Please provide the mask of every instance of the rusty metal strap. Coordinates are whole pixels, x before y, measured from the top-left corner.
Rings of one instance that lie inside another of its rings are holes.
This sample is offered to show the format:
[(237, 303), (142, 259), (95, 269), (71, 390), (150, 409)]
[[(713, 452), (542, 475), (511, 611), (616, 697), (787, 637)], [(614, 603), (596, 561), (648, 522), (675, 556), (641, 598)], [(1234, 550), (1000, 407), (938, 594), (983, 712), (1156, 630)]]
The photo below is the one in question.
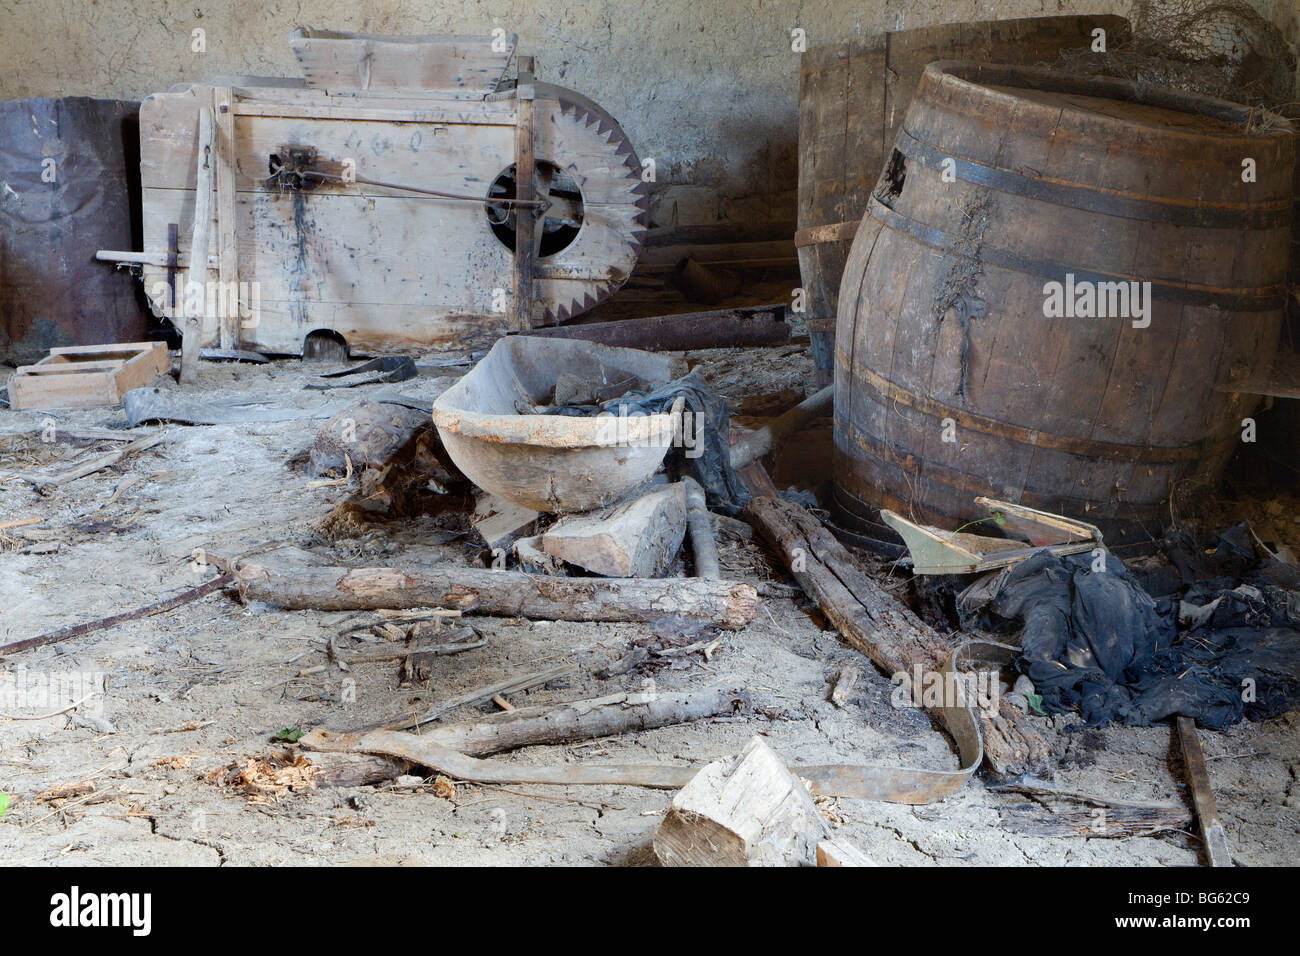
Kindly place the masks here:
[[(949, 700), (945, 692), (945, 706), (932, 708), (939, 716), (956, 743), (961, 766), (956, 771), (877, 765), (790, 766), (791, 771), (810, 782), (814, 794), (910, 804), (932, 803), (952, 795), (962, 788), (983, 762), (984, 751), (977, 710), (960, 675), (964, 664), (979, 663), (999, 668), (1014, 659), (1019, 649), (1004, 644), (986, 641), (966, 641), (955, 648), (936, 674), (943, 680), (943, 687), (955, 689), (954, 699)], [(920, 695), (922, 688), (913, 688), (914, 695)]]
[(1290, 201), (1286, 199), (1247, 203), (1212, 203), (1192, 198), (1143, 199), (1134, 194), (1057, 180), (1032, 177), (1019, 172), (983, 164), (937, 149), (914, 138), (904, 130), (899, 130), (895, 147), (902, 155), (929, 169), (939, 169), (950, 160), (952, 174), (959, 180), (1031, 199), (1112, 216), (1168, 225), (1245, 230), (1283, 228), (1290, 223)]
[(794, 236), (794, 244), (796, 248), (825, 243), (845, 241), (853, 239), (861, 223), (861, 219), (850, 221), (821, 225), (798, 230)]
[(1191, 445), (1173, 447), (1104, 442), (1066, 437), (1009, 423), (954, 407), (929, 397), (918, 395), (886, 379), (857, 362), (853, 362), (852, 372), (855, 381), (865, 386), (882, 404), (897, 403), (938, 419), (952, 418), (959, 428), (983, 433), (1027, 445), (1079, 456), (1130, 463), (1171, 463), (1196, 460), (1223, 448), (1237, 440), (1235, 428), (1232, 434), (1217, 438), (1209, 438)]
[(952, 255), (1008, 270), (1060, 281), (1068, 273), (1073, 274), (1077, 281), (1110, 282), (1150, 281), (1152, 295), (1161, 300), (1191, 306), (1215, 307), (1230, 312), (1261, 312), (1282, 310), (1286, 302), (1285, 288), (1280, 285), (1241, 289), (1197, 285), (1192, 283), (1146, 280), (1139, 276), (1095, 272), (1076, 266), (1031, 259), (1011, 252), (981, 246), (977, 256), (970, 256), (960, 240), (943, 231), (900, 214), (873, 197), (868, 212), (888, 228), (910, 236), (925, 245)]

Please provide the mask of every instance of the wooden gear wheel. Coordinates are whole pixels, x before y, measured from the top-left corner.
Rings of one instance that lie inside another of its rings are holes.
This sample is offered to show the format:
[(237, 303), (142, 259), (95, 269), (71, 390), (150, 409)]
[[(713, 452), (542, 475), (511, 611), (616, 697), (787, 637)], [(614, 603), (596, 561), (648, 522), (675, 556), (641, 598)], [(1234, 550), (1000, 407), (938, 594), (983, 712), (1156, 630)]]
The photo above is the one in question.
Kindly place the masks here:
[[(625, 133), (608, 113), (591, 101), (567, 89), (538, 82), (534, 134), (536, 197), (550, 203), (544, 210), (535, 211), (536, 315), (546, 325), (561, 323), (596, 306), (618, 289), (630, 274), (640, 252), (648, 224), (648, 198), (641, 165)], [(517, 216), (528, 212), (490, 202), (486, 204), (489, 227), (513, 251)], [(517, 172), (513, 163), (490, 186), (489, 199), (514, 199)]]

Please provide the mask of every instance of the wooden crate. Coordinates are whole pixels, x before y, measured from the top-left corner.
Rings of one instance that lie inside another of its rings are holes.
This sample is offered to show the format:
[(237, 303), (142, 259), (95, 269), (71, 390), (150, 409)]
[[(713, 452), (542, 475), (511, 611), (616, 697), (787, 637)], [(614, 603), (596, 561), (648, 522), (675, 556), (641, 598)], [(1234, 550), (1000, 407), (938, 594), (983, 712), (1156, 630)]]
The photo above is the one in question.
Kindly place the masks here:
[(146, 386), (170, 370), (170, 358), (164, 342), (131, 343), (53, 348), (47, 357), (33, 365), (19, 367), (9, 381), (8, 388), (10, 407), (16, 409), (92, 407), (119, 403), (128, 390)]

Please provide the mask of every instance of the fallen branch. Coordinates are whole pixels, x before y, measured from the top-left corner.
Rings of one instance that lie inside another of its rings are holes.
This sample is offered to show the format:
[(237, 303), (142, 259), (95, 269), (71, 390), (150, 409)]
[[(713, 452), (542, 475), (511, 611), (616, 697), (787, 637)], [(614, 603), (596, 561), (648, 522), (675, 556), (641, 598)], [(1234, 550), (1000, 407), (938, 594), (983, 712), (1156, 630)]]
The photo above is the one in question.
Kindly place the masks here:
[(288, 609), (345, 610), (439, 606), (468, 608), (479, 614), (536, 619), (580, 621), (650, 622), (669, 615), (708, 622), (734, 630), (752, 621), (757, 609), (757, 592), (751, 585), (694, 578), (641, 579), (629, 578), (574, 578), (472, 568), (449, 568), (404, 571), (390, 568), (278, 567), (248, 563), (236, 573), (241, 597), (246, 601), (257, 600)]
[[(732, 712), (748, 699), (744, 691), (736, 687), (724, 686), (677, 693), (622, 693), (560, 704), (517, 708), (478, 720), (424, 729), (420, 738), (466, 755), (481, 757), (535, 745), (568, 743), (679, 724)], [(300, 741), (311, 749), (329, 752), (351, 752), (359, 748), (364, 733), (335, 733), (318, 728)]]
[(499, 694), (514, 693), (540, 686), (573, 673), (577, 668), (567, 663), (549, 669), (503, 680), (465, 693), (436, 704), (421, 715), (410, 715), (386, 719), (357, 727), (352, 733), (356, 734), (377, 730), (399, 730), (418, 727), (431, 722), (460, 707), (488, 700)]
[(0, 713), (0, 718), (8, 720), (29, 721), (42, 720), (61, 715), (73, 710), (94, 696), (98, 695), (102, 691), (96, 690), (57, 710), (39, 715), (15, 715)]
[(149, 449), (166, 440), (167, 436), (165, 432), (136, 439), (118, 449), (95, 456), (58, 472), (40, 471), (18, 473), (14, 476), (20, 478), (39, 488), (51, 488), (65, 484), (109, 467), (136, 453)]
[(396, 731), (375, 731), (359, 735), (354, 745), (354, 751), (381, 755), (408, 761), (460, 780), (478, 783), (525, 783), (571, 785), (625, 785), (672, 789), (685, 785), (699, 768), (647, 765), (610, 765), (523, 766), (467, 756), (437, 743), (428, 736)]
[(234, 579), (233, 575), (223, 574), (218, 578), (154, 604), (89, 622), (65, 628), (39, 636), (0, 646), (0, 656), (63, 641), (114, 626), (120, 623), (151, 616), (168, 611), (203, 597), (229, 585)]

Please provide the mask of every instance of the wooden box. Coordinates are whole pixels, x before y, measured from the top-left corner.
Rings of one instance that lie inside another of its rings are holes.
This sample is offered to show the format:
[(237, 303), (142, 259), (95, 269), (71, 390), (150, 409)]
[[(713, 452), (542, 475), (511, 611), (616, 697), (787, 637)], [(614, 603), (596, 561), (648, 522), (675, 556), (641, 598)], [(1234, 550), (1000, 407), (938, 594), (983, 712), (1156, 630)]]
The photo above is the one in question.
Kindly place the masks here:
[(53, 348), (49, 355), (34, 365), (19, 367), (9, 381), (8, 390), (11, 409), (68, 408), (110, 405), (120, 402), (127, 391), (146, 386), (170, 370), (170, 360), (166, 344), (162, 342), (133, 343)]

